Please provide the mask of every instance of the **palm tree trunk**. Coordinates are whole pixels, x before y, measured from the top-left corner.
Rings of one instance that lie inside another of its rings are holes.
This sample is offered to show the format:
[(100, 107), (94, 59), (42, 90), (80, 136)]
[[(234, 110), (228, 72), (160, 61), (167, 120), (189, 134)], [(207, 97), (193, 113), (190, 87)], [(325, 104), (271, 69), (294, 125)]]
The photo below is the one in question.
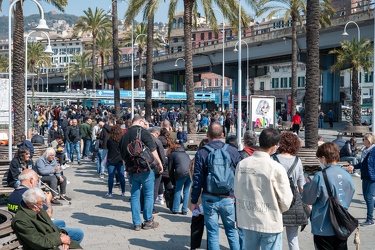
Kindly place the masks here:
[(117, 4), (117, 0), (113, 0), (112, 3), (112, 26), (113, 40), (112, 38), (113, 44), (113, 52), (114, 74), (114, 95), (115, 115), (116, 119), (120, 120), (120, 111), (121, 113), (120, 104), (120, 91), (119, 70), (119, 58), (118, 37), (118, 25)]
[(195, 0), (184, 0), (184, 34), (185, 56), (185, 79), (187, 99), (187, 110), (188, 114), (187, 125), (187, 132), (190, 134), (196, 134), (196, 119), (195, 112), (194, 91), (193, 70), (192, 41), (191, 43), (192, 31), (192, 11)]
[(104, 55), (102, 54), (100, 55), (101, 61), (101, 87), (102, 85), (101, 89), (105, 89), (104, 80)]
[(361, 124), (361, 102), (360, 104), (361, 96), (359, 87), (358, 76), (358, 71), (354, 66), (352, 69), (352, 91), (353, 109), (353, 113), (352, 111), (353, 117), (353, 125), (356, 126), (360, 126)]
[(25, 130), (25, 114), (26, 110), (24, 108), (25, 99), (24, 78), (25, 61), (24, 54), (25, 56), (24, 47), (24, 19), (22, 6), (21, 2), (17, 2), (16, 6), (16, 10), (14, 16), (13, 51), (13, 71), (13, 80), (12, 84), (13, 88), (13, 97), (14, 119), (14, 131), (14, 143), (17, 144), (20, 140), (21, 135), (23, 135)]
[(150, 122), (151, 122), (151, 115), (152, 101), (151, 97), (152, 93), (152, 76), (153, 68), (152, 70), (153, 62), (153, 50), (154, 46), (153, 42), (154, 24), (154, 16), (150, 16), (149, 18), (148, 16), (147, 38), (147, 42), (146, 63), (146, 89), (145, 87), (146, 95), (145, 115), (145, 119)]
[(96, 36), (93, 36), (93, 40), (92, 53), (92, 82), (94, 92), (96, 90), (95, 73), (95, 56), (96, 40)]
[(317, 148), (318, 122), (319, 96), (320, 71), (319, 68), (319, 0), (307, 0), (307, 7), (306, 36), (307, 50), (306, 73), (306, 89), (305, 100), (309, 100), (305, 104), (305, 146), (308, 148)]
[(296, 15), (292, 15), (292, 91), (291, 96), (292, 100), (291, 115), (292, 116), (296, 113), (297, 97), (297, 63), (298, 65), (297, 56), (297, 19)]

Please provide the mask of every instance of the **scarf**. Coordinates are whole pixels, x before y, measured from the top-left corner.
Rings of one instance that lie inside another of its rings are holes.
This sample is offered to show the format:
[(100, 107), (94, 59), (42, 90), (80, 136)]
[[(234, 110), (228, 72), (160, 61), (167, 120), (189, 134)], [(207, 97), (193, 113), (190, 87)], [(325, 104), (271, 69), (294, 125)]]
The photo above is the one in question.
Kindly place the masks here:
[(248, 147), (245, 147), (244, 150), (245, 151), (251, 156), (253, 153), (253, 152), (257, 150), (257, 149), (252, 148)]

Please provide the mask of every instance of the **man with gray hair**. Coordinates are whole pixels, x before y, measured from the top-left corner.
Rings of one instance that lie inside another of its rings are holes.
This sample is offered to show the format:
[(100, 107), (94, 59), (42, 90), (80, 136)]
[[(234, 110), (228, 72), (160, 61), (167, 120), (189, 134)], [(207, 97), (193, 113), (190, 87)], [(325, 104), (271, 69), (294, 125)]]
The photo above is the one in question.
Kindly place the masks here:
[(16, 233), (17, 236), (20, 240), (25, 250), (34, 249), (55, 249), (61, 246), (62, 249), (82, 249), (78, 242), (70, 239), (66, 231), (60, 229), (54, 225), (46, 211), (43, 208), (43, 202), (45, 201), (46, 197), (41, 189), (35, 187), (27, 190), (22, 196), (22, 201), (18, 211), (15, 216), (12, 222), (12, 227)]
[(53, 148), (49, 147), (46, 150), (43, 156), (40, 157), (36, 162), (36, 167), (38, 174), (42, 176), (41, 180), (49, 185), (55, 192), (53, 192), (53, 198), (50, 203), (57, 205), (62, 205), (57, 199), (57, 186), (59, 186), (60, 192), (60, 200), (66, 200), (70, 201), (72, 199), (66, 196), (66, 191), (67, 179), (61, 172), (60, 167), (57, 162), (55, 158), (56, 153)]

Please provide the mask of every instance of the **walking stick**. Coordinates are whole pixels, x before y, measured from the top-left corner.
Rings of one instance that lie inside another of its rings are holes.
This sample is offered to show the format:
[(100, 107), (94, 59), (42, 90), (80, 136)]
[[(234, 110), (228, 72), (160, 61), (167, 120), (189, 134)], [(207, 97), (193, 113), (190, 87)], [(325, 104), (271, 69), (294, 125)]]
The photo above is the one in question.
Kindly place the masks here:
[[(51, 191), (57, 195), (59, 195), (59, 193), (54, 190), (50, 187), (49, 186), (49, 185), (41, 181), (40, 181), (42, 185), (46, 185), (44, 186), (46, 187)], [(69, 201), (66, 199), (65, 198), (65, 197), (60, 195), (60, 197), (64, 200), (70, 204), (68, 205), (71, 205), (71, 201)]]

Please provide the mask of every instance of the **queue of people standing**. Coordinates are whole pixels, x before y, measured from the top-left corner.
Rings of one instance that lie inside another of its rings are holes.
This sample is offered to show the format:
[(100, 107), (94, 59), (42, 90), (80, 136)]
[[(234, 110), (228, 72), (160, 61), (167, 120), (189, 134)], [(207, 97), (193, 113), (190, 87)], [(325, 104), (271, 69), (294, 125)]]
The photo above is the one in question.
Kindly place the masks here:
[[(91, 156), (94, 161), (97, 156), (97, 170), (100, 178), (104, 178), (105, 168), (108, 172), (108, 191), (105, 196), (109, 198), (113, 197), (114, 177), (118, 180), (121, 190), (121, 195), (125, 197), (125, 174), (129, 181), (131, 210), (134, 230), (156, 229), (159, 225), (154, 216), (156, 212), (154, 204), (168, 203), (172, 213), (186, 215), (190, 198), (190, 208), (193, 214), (191, 229), (191, 249), (200, 248), (204, 227), (207, 231), (208, 249), (220, 249), (218, 216), (220, 216), (231, 249), (282, 249), (282, 231), (286, 228), (289, 249), (298, 249), (298, 230), (305, 227), (309, 216), (312, 224), (311, 230), (314, 235), (314, 244), (316, 249), (347, 249), (347, 241), (338, 239), (335, 235), (328, 214), (328, 198), (322, 172), (317, 172), (312, 179), (303, 175), (303, 167), (300, 159), (296, 156), (301, 145), (298, 136), (288, 132), (281, 134), (275, 129), (267, 128), (262, 131), (259, 138), (248, 130), (244, 136), (245, 149), (239, 153), (235, 144), (223, 143), (224, 130), (229, 133), (233, 124), (232, 114), (212, 113), (204, 111), (198, 112), (197, 119), (198, 124), (207, 131), (207, 140), (201, 144), (195, 155), (192, 164), (184, 149), (184, 124), (186, 117), (185, 111), (175, 109), (167, 111), (160, 109), (160, 113), (153, 113), (151, 124), (161, 126), (149, 129), (150, 124), (138, 113), (129, 124), (123, 128), (121, 120), (116, 122), (108, 111), (102, 111), (103, 116), (90, 120), (86, 115), (82, 124), (72, 116), (63, 115), (62, 124), (69, 160), (74, 163), (74, 153), (79, 165), (81, 161), (80, 142), (91, 138), (91, 155), (84, 149), (82, 159)], [(355, 189), (350, 175), (337, 164), (340, 160), (340, 150), (336, 144), (328, 142), (320, 145), (316, 153), (322, 168), (329, 178), (333, 195), (339, 197), (346, 210), (350, 205)], [(361, 225), (368, 226), (373, 225), (373, 197), (375, 182), (373, 160), (375, 137), (370, 134), (364, 137), (365, 149), (361, 159), (355, 166), (347, 169), (360, 168), (363, 181), (363, 192), (367, 207), (367, 220)], [(295, 198), (291, 188), (291, 181), (297, 189), (303, 202), (311, 207), (311, 211), (295, 208), (296, 214), (287, 214)], [(147, 148), (148, 158), (141, 160), (134, 147), (138, 145), (143, 149)], [(60, 138), (58, 130), (54, 123), (51, 137), (58, 136), (55, 140)], [(173, 189), (172, 201), (163, 196)], [(83, 128), (89, 124), (93, 130), (87, 130), (83, 136)], [(301, 124), (301, 118), (295, 117), (295, 124)], [(296, 220), (297, 213), (302, 216), (303, 220)], [(180, 123), (183, 127), (175, 132)], [(129, 115), (125, 111), (124, 118)], [(294, 130), (300, 130), (296, 125)], [(98, 143), (97, 150), (93, 148)], [(23, 161), (28, 161), (24, 156)]]

